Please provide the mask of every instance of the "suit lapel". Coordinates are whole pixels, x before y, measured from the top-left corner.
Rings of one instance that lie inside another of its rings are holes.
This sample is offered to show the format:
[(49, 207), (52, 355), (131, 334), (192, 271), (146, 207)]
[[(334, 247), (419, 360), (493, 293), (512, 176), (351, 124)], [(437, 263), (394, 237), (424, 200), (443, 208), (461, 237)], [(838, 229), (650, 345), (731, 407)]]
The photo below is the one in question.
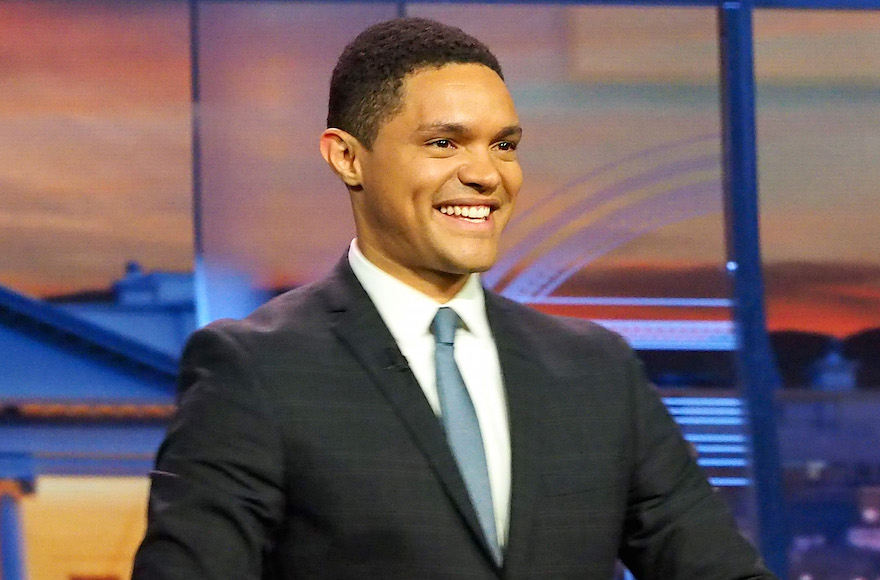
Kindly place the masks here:
[(486, 297), (487, 313), (498, 351), (507, 400), (511, 446), (511, 502), (508, 539), (504, 562), (505, 576), (521, 569), (527, 562), (532, 529), (533, 509), (539, 485), (538, 467), (542, 412), (540, 386), (547, 380), (546, 371), (535, 360), (534, 350), (527, 347), (531, 337), (517, 325), (518, 316), (509, 310), (520, 306), (510, 304), (487, 292)]
[(456, 463), (448, 444), (441, 424), (431, 408), (421, 388), (381, 317), (348, 265), (346, 257), (337, 266), (327, 285), (325, 294), (331, 319), (331, 329), (362, 364), (377, 386), (402, 421), (417, 446), (425, 456), (452, 502), (489, 559), (493, 559)]

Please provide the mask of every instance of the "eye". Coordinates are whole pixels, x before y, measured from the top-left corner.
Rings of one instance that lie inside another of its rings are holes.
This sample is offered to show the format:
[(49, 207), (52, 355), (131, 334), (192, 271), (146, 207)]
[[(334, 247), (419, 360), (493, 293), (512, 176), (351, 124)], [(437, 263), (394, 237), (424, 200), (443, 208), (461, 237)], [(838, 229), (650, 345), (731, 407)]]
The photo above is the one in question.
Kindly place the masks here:
[(517, 143), (510, 141), (502, 141), (497, 144), (498, 149), (505, 151), (514, 151), (517, 147)]
[(447, 149), (452, 147), (454, 145), (450, 139), (437, 139), (429, 142), (428, 144), (435, 147), (443, 149)]

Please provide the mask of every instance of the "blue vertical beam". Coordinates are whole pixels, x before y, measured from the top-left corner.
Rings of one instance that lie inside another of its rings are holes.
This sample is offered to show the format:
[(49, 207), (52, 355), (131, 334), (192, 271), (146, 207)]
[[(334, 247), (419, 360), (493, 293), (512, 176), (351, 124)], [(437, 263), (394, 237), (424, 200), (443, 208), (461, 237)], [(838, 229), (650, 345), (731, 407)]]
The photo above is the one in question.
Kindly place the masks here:
[(782, 491), (775, 413), (775, 394), (780, 382), (766, 329), (764, 305), (764, 289), (760, 248), (755, 115), (755, 90), (751, 0), (723, 2), (719, 9), (719, 36), (721, 64), (725, 223), (728, 269), (731, 274), (738, 345), (737, 366), (750, 418), (757, 522), (759, 533), (759, 547), (769, 567), (781, 578), (788, 578), (789, 535)]
[(204, 142), (202, 137), (205, 117), (202, 113), (203, 99), (201, 88), (202, 49), (200, 39), (202, 26), (201, 9), (203, 0), (189, 0), (191, 103), (192, 184), (194, 265), (194, 296), (196, 323), (199, 328), (220, 317), (241, 318), (247, 315), (269, 297), (266, 293), (253, 288), (251, 277), (236, 264), (229, 265), (228, 256), (207, 255), (206, 247), (205, 200), (203, 162)]
[(18, 482), (6, 481), (0, 481), (0, 579), (5, 580), (26, 580), (24, 558), (24, 550), (23, 539), (21, 531)]
[(202, 326), (211, 321), (204, 259), (203, 219), (202, 176), (201, 126), (200, 103), (201, 99), (200, 84), (199, 45), (199, 0), (189, 0), (189, 7), (191, 102), (192, 175), (192, 198), (194, 261), (194, 300), (197, 326)]

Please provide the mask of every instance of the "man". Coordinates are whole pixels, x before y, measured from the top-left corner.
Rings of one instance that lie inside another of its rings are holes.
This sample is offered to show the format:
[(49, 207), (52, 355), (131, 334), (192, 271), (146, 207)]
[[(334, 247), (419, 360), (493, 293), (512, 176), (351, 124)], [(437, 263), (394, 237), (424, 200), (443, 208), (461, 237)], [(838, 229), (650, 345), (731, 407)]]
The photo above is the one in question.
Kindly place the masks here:
[(495, 262), (499, 237), (512, 212), (522, 178), (516, 151), (522, 131), (497, 61), (485, 46), (457, 29), (426, 20), (409, 18), (382, 23), (363, 32), (341, 55), (331, 82), (328, 128), (320, 138), (320, 152), (349, 190), (358, 238), (328, 278), (278, 297), (243, 321), (220, 321), (193, 335), (182, 360), (180, 405), (153, 471), (148, 530), (133, 567), (136, 579), (348, 578), (352, 579), (567, 578), (610, 580), (618, 557), (642, 580), (771, 579), (694, 463), (673, 421), (645, 381), (637, 360), (619, 337), (588, 322), (550, 318), (480, 289), (478, 274)]

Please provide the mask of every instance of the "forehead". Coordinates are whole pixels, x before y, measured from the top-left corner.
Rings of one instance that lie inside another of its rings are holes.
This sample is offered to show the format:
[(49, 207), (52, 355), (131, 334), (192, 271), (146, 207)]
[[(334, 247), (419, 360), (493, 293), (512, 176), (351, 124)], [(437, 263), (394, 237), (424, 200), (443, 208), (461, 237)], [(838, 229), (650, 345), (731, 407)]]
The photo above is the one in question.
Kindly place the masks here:
[(483, 64), (448, 64), (441, 67), (423, 68), (407, 75), (404, 79), (401, 96), (400, 120), (420, 123), (480, 121), (491, 124), (498, 123), (506, 126), (517, 123), (516, 111), (507, 86), (497, 73)]

